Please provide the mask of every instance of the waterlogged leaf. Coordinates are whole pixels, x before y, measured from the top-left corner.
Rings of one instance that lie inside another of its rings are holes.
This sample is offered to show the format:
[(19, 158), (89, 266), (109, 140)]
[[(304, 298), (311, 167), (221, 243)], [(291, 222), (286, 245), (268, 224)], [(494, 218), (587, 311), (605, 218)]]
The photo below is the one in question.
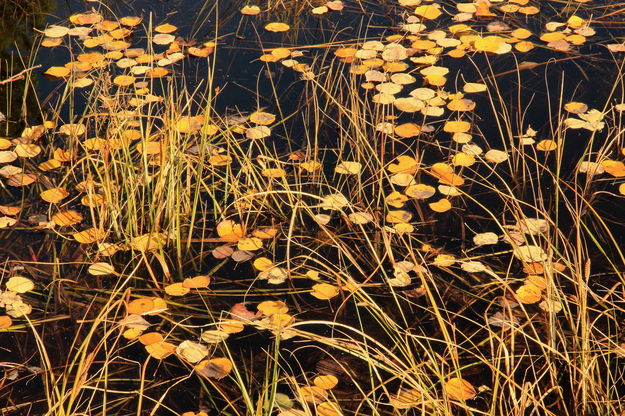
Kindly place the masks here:
[(34, 288), (34, 283), (28, 278), (21, 276), (13, 276), (7, 280), (6, 285), (6, 289), (13, 292), (20, 293), (26, 293), (32, 291)]
[(359, 175), (361, 171), (362, 167), (361, 162), (347, 161), (343, 161), (336, 165), (335, 173), (339, 174), (354, 175)]
[(113, 83), (118, 86), (123, 87), (129, 86), (135, 83), (136, 79), (135, 77), (128, 75), (119, 75), (114, 78)]
[(156, 26), (154, 29), (155, 32), (160, 33), (164, 33), (166, 34), (171, 33), (177, 30), (177, 27), (168, 23), (167, 23)]
[(152, 42), (158, 45), (170, 45), (175, 40), (175, 36), (174, 36), (170, 34), (161, 33), (154, 35), (152, 39)]
[(400, 389), (396, 395), (392, 395), (389, 399), (389, 404), (397, 409), (408, 409), (419, 406), (423, 401), (423, 395), (416, 389)]
[(116, 273), (114, 266), (109, 263), (103, 262), (98, 262), (89, 266), (88, 270), (89, 274), (96, 276), (115, 275)]
[(534, 218), (524, 218), (518, 220), (512, 228), (526, 234), (533, 235), (538, 235), (547, 233), (549, 230), (549, 223), (546, 219)]
[(546, 312), (556, 314), (562, 311), (563, 307), (562, 303), (556, 300), (542, 300), (544, 301), (540, 302), (539, 307)]
[(237, 250), (232, 253), (231, 259), (235, 261), (236, 262), (244, 262), (249, 260), (254, 257), (254, 253), (251, 251), (241, 250)]
[(260, 125), (267, 125), (271, 124), (276, 120), (276, 116), (272, 114), (260, 111), (258, 111), (253, 113), (249, 116), (249, 120), (253, 123)]
[(312, 14), (321, 15), (326, 13), (330, 10), (325, 6), (320, 6), (312, 9), (311, 12)]
[(547, 261), (548, 257), (544, 250), (540, 247), (535, 245), (527, 245), (525, 246), (513, 247), (513, 253), (515, 257), (522, 261), (526, 263), (542, 262)]
[[(547, 152), (556, 150), (558, 146), (558, 143), (553, 140), (547, 139), (541, 141), (537, 143), (536, 148), (538, 150)], [(566, 125), (566, 121), (565, 119), (565, 123)]]
[(216, 230), (219, 237), (226, 241), (231, 242), (235, 242), (244, 237), (244, 233), (242, 225), (237, 223), (232, 220), (225, 220), (217, 224)]
[(272, 32), (283, 32), (287, 31), (291, 28), (288, 24), (277, 22), (273, 22), (266, 25), (265, 26), (265, 30)]
[(491, 232), (484, 232), (486, 233), (482, 233), (476, 234), (473, 238), (473, 243), (477, 245), (477, 246), (488, 245), (493, 245), (498, 243), (499, 239), (497, 235), (495, 233)]
[(312, 286), (311, 295), (318, 299), (323, 300), (328, 300), (338, 295), (339, 291), (338, 287), (325, 283), (319, 283)]
[(472, 384), (465, 380), (461, 378), (457, 377), (451, 377), (445, 384), (444, 388), (447, 395), (453, 400), (463, 401), (468, 400), (475, 398), (477, 394), (476, 390)]
[(177, 355), (190, 363), (194, 364), (199, 362), (207, 356), (209, 351), (207, 347), (203, 345), (189, 340), (185, 340), (178, 345), (175, 351)]
[(580, 163), (578, 170), (579, 173), (584, 173), (590, 176), (593, 176), (601, 174), (605, 172), (605, 168), (602, 164), (595, 162), (584, 161)]
[(483, 92), (487, 90), (487, 86), (485, 84), (479, 83), (466, 83), (463, 87), (463, 91), (466, 93), (476, 93)]

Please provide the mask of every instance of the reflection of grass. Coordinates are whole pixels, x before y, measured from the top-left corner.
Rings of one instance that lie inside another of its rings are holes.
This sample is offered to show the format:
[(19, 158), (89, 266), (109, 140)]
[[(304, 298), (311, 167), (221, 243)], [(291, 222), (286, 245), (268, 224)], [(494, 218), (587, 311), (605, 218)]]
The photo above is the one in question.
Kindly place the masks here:
[[(33, 28), (41, 28), (45, 21), (47, 15), (56, 5), (55, 0), (5, 0), (0, 5), (0, 60), (0, 80), (4, 80), (24, 70), (27, 64), (23, 62), (24, 57), (17, 56), (10, 51), (20, 51), (27, 52), (32, 48), (34, 36)], [(28, 82), (15, 82), (10, 84), (0, 85), (0, 99), (9, 121), (17, 121), (32, 115), (38, 114), (37, 100), (33, 95), (25, 93)], [(8, 122), (4, 127), (0, 122), (0, 130), (5, 134), (15, 134), (22, 126), (17, 123)], [(26, 102), (26, 109), (22, 108), (24, 99)]]
[[(56, 226), (29, 256), (40, 261), (24, 265), (45, 289), (30, 297), (36, 312), (11, 329), (16, 340), (29, 340), (21, 361), (36, 351), (43, 394), (31, 390), (25, 398), (6, 393), (19, 407), (27, 399), (39, 400), (40, 415), (178, 413), (197, 408), (197, 398), (228, 415), (271, 414), (291, 406), (290, 415), (316, 414), (297, 392), (320, 374), (337, 374), (340, 384), (326, 394), (346, 414), (622, 414), (618, 366), (622, 357), (622, 271), (625, 261), (617, 229), (600, 210), (617, 199), (611, 179), (591, 180), (576, 172), (582, 161), (600, 161), (621, 151), (621, 116), (609, 106), (622, 98), (623, 76), (618, 76), (602, 110), (610, 113), (604, 133), (590, 132), (574, 160), (569, 159), (568, 143), (577, 138), (565, 125), (564, 103), (572, 99), (553, 86), (544, 87), (550, 96), (542, 137), (557, 140), (560, 147), (549, 153), (518, 144), (532, 106), (506, 100), (509, 89), (497, 83), (486, 61), (479, 71), (488, 88), (474, 124), (474, 141), (485, 147), (505, 150), (509, 158), (498, 165), (481, 160), (473, 166), (455, 169), (465, 180), (450, 212), (434, 213), (423, 200), (409, 199), (404, 208), (414, 214), (414, 232), (400, 234), (386, 215), (392, 208), (385, 197), (394, 189), (403, 193), (405, 186), (393, 185), (389, 166), (401, 154), (420, 162), (415, 181), (438, 185), (430, 165), (450, 160), (460, 148), (442, 129), (407, 140), (381, 131), (380, 124), (396, 116), (439, 128), (442, 120), (401, 114), (391, 106), (376, 105), (361, 91), (361, 78), (347, 73), (347, 66), (325, 51), (311, 65), (298, 110), (276, 102), (277, 121), (271, 125), (274, 135), (264, 139), (244, 138), (252, 123), (235, 115), (223, 116), (215, 112), (214, 56), (210, 58), (204, 85), (189, 91), (184, 75), (148, 80), (147, 91), (135, 86), (116, 87), (111, 67), (89, 71), (95, 85), (87, 92), (87, 107), (70, 121), (86, 125), (86, 136), (48, 132), (41, 160), (23, 158), (23, 168), (42, 175), (40, 183), (24, 190), (24, 216), (47, 209), (50, 216), (67, 207), (82, 211), (86, 219), (78, 228), (99, 227), (107, 234), (106, 242), (119, 244), (121, 250), (111, 257), (89, 244), (76, 256), (70, 233)], [(268, 299), (283, 299), (296, 323), (280, 329), (269, 320), (244, 320), (246, 330), (208, 348), (211, 356), (229, 358), (235, 365), (228, 378), (216, 380), (194, 374), (190, 363), (173, 357), (158, 361), (148, 356), (140, 342), (123, 339), (125, 305), (141, 296), (167, 298), (169, 312), (144, 317), (170, 344), (199, 340), (202, 329), (219, 329), (233, 304), (247, 301), (247, 307)], [(237, 246), (216, 233), (215, 225), (225, 218), (237, 221), (249, 236), (263, 225), (278, 230), (278, 237), (263, 239), (261, 254), (286, 271), (290, 278), (280, 286), (265, 285), (250, 263), (214, 258), (210, 251), (218, 245)], [(494, 249), (472, 245), (473, 234), (491, 230), (522, 245), (540, 246), (548, 255), (536, 264), (523, 264), (503, 242)], [(210, 289), (195, 290), (183, 297), (165, 295), (163, 287), (198, 273), (211, 275)], [(547, 312), (536, 304), (519, 302), (515, 292), (527, 278), (544, 283), (540, 297), (563, 310)], [(478, 389), (476, 400), (457, 400), (444, 388), (450, 377), (462, 377)], [(40, 173), (37, 163), (51, 157), (57, 147), (76, 154), (59, 169)], [(37, 196), (44, 186), (67, 188), (71, 198), (42, 208)], [(329, 302), (310, 297), (311, 285), (321, 281), (341, 289)], [(549, 226), (537, 233), (519, 233), (511, 225), (529, 218), (544, 219)], [(117, 269), (113, 276), (89, 276), (86, 267), (96, 262), (112, 262)], [(321, 209), (327, 195), (342, 193), (349, 202), (336, 210)], [(339, 161), (359, 162), (362, 173), (346, 175), (333, 171)], [(80, 91), (72, 87), (73, 76), (56, 110), (69, 106)], [(137, 238), (159, 235), (152, 250), (137, 249)], [(478, 260), (485, 270), (472, 274), (457, 266)], [(369, 213), (374, 221), (359, 225), (349, 214)], [(7, 385), (24, 386), (30, 376), (22, 373)], [(321, 162), (321, 168), (309, 173), (301, 162)], [(143, 102), (149, 93), (162, 95), (162, 101)], [(272, 83), (275, 102), (280, 95), (279, 85)], [(282, 124), (289, 140), (276, 136)], [(65, 330), (54, 319), (73, 323)], [(392, 283), (408, 276), (408, 286)], [(19, 266), (18, 252), (8, 263)], [(73, 340), (55, 342), (68, 334)]]

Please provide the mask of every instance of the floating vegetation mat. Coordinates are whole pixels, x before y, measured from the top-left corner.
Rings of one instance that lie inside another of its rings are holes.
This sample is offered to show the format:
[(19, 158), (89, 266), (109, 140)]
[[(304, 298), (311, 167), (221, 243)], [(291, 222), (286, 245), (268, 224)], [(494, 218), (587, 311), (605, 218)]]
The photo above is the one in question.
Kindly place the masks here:
[[(625, 305), (625, 179), (624, 118), (625, 8), (616, 1), (427, 1), (423, 0), (283, 2), (230, 3), (227, 17), (213, 1), (203, 5), (204, 23), (184, 35), (167, 15), (118, 16), (107, 2), (88, 2), (89, 9), (39, 29), (31, 55), (21, 57), (21, 68), (0, 76), (2, 137), (0, 141), (0, 351), (2, 414), (65, 415), (278, 415), (282, 416), (397, 415), (624, 415)], [(30, 101), (44, 75), (55, 89), (48, 97), (38, 97), (36, 115), (10, 98), (18, 92)], [(228, 81), (245, 73), (248, 82)]]

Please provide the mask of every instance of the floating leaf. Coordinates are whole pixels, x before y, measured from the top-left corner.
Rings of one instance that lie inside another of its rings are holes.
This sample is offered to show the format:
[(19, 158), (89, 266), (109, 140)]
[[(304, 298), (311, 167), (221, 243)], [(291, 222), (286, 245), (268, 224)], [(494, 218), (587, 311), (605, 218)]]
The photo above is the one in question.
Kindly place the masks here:
[(98, 262), (89, 266), (88, 270), (89, 274), (96, 276), (115, 275), (116, 273), (114, 266), (109, 263), (103, 262)]
[(477, 393), (473, 385), (467, 381), (462, 379), (458, 377), (451, 377), (445, 384), (445, 392), (451, 399), (456, 400), (463, 401), (472, 399), (476, 397)]
[(60, 212), (52, 216), (52, 220), (56, 225), (61, 226), (70, 226), (78, 224), (82, 221), (83, 218), (81, 214), (76, 211), (72, 210), (69, 210)]
[(266, 30), (272, 32), (283, 32), (287, 31), (291, 28), (288, 24), (276, 22), (268, 23), (265, 27)]
[(32, 291), (34, 288), (34, 283), (28, 278), (20, 276), (11, 276), (6, 283), (6, 289), (13, 292), (20, 293), (26, 293)]
[(448, 199), (442, 198), (435, 202), (429, 204), (430, 209), (431, 209), (436, 212), (442, 213), (448, 211), (452, 208), (452, 204), (451, 203)]
[(473, 238), (473, 243), (479, 246), (486, 245), (490, 245), (497, 244), (499, 240), (498, 236), (495, 233), (491, 232), (484, 232), (486, 233), (482, 233), (476, 234)]
[(216, 229), (219, 236), (224, 240), (230, 242), (235, 242), (244, 237), (243, 229), (241, 225), (232, 220), (224, 220), (217, 225)]
[(245, 5), (240, 11), (242, 14), (247, 15), (258, 15), (260, 12), (261, 11), (259, 7), (255, 5)]
[(343, 161), (336, 165), (335, 173), (340, 174), (344, 174), (359, 175), (361, 171), (362, 166), (360, 162), (347, 161)]
[(184, 286), (182, 282), (178, 282), (166, 286), (164, 289), (167, 294), (171, 296), (183, 296), (190, 292), (189, 288)]
[(60, 202), (68, 196), (69, 196), (69, 192), (63, 188), (51, 188), (41, 193), (40, 196), (44, 201), (51, 203), (55, 203), (55, 204)]
[(196, 372), (208, 378), (213, 378), (219, 380), (227, 376), (231, 372), (233, 365), (231, 361), (227, 358), (213, 358), (211, 359), (202, 361), (198, 364), (195, 367)]
[(239, 240), (238, 239), (237, 247), (241, 250), (250, 251), (254, 251), (258, 250), (262, 248), (263, 244), (262, 240), (256, 237), (251, 237), (249, 238), (243, 238)]
[(336, 376), (332, 375), (321, 375), (316, 377), (313, 381), (313, 384), (318, 387), (325, 390), (329, 390), (333, 388), (338, 384), (338, 380)]
[(183, 287), (191, 289), (196, 289), (205, 288), (209, 286), (211, 280), (209, 276), (203, 275), (199, 275), (192, 278), (185, 278), (182, 284)]
[(535, 245), (525, 245), (527, 246), (513, 247), (513, 254), (520, 260), (526, 263), (542, 262), (547, 261), (548, 257), (544, 250), (540, 247)]
[(207, 347), (203, 345), (189, 340), (185, 340), (179, 344), (175, 351), (177, 355), (190, 363), (194, 364), (202, 360), (207, 356), (209, 351)]
[(149, 355), (154, 358), (158, 360), (162, 360), (174, 353), (176, 349), (176, 345), (163, 341), (155, 343), (146, 346), (145, 348)]
[(318, 299), (323, 300), (328, 300), (336, 296), (339, 292), (338, 287), (328, 284), (324, 283), (320, 283), (312, 286), (311, 295)]
[(533, 304), (539, 302), (542, 298), (541, 289), (532, 284), (525, 284), (517, 289), (516, 292), (517, 297), (521, 303), (528, 304)]

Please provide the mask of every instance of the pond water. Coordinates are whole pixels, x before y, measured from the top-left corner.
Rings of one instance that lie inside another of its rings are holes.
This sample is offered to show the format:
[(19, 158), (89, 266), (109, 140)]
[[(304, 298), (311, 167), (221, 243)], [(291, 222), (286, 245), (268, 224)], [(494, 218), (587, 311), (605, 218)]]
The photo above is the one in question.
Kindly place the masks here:
[(0, 180), (0, 362), (4, 376), (0, 382), (0, 412), (71, 415), (140, 414), (316, 416), (509, 413), (565, 414), (624, 413), (617, 376), (622, 366), (625, 251), (624, 24), (622, 5), (615, 1), (387, 1), (109, 0), (5, 0), (0, 11)]

